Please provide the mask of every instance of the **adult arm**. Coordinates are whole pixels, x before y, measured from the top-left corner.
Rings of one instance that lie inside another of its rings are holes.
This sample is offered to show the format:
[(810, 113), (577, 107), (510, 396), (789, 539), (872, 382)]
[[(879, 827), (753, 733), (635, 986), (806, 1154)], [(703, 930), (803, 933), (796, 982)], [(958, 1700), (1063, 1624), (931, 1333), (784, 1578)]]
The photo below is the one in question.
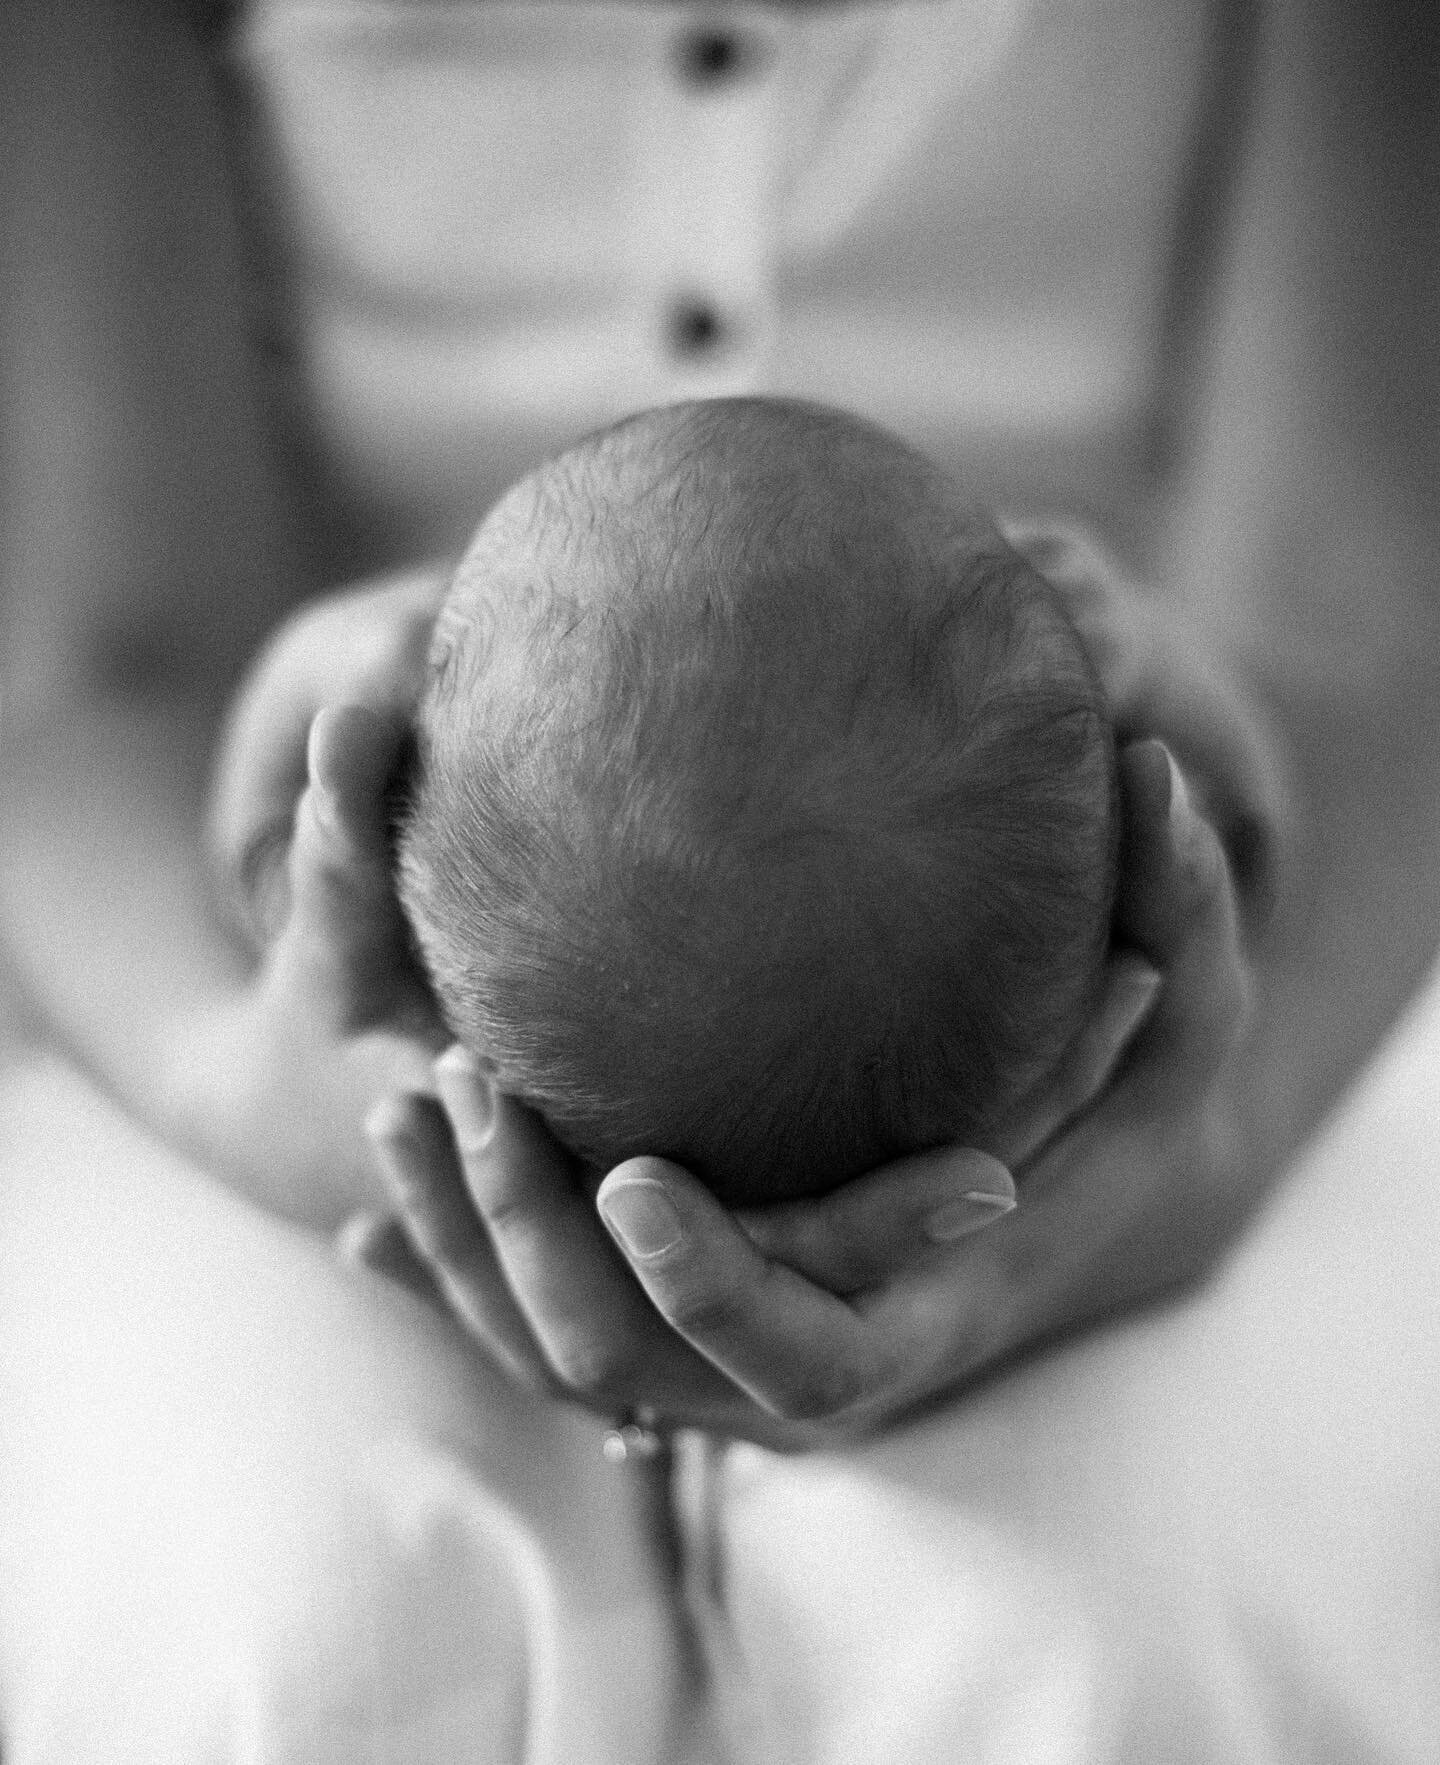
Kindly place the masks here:
[(15, 0), (0, 22), (0, 229), (7, 243), (0, 278), (4, 668), (0, 734), (0, 912), (9, 964), (56, 1036), (136, 1115), (271, 1206), (325, 1224), (354, 1204), (370, 1166), (356, 1125), (371, 1088), (333, 1042), (281, 1002), (219, 912), (199, 853), (204, 782), (222, 711), (244, 662), (302, 590), (286, 509), (270, 478), (242, 300), (242, 278), (224, 141), (200, 51), (183, 24), (183, 8), (155, 0), (119, 8), (99, 0)]
[(1419, 0), (1274, 0), (1267, 13), (1249, 164), (1212, 329), (1211, 369), (1196, 411), (1187, 481), (1164, 572), (1169, 592), (1211, 632), (1285, 741), (1298, 834), (1284, 907), (1264, 954), (1251, 1053), (1239, 1078), (1247, 1155), (1261, 1174), (1283, 1162), (1338, 1096), (1432, 961), (1440, 920), (1440, 500), (1440, 119), (1433, 99), (1440, 73), (1440, 18)]

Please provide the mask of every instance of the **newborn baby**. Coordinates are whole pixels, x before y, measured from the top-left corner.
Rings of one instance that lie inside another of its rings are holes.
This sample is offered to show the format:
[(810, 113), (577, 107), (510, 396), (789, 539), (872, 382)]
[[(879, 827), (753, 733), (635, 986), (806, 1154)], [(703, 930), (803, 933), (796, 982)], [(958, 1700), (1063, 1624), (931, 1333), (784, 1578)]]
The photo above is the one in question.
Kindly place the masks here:
[(518, 484), (487, 516), (458, 571), (440, 619), (398, 846), (400, 895), (450, 1026), (593, 1172), (644, 1151), (683, 1162), (730, 1203), (756, 1203), (822, 1191), (895, 1155), (951, 1141), (984, 1146), (987, 1128), (1051, 1068), (1096, 999), (1114, 895), (1117, 839), (1114, 743), (1098, 683), (1058, 596), (935, 466), (890, 435), (835, 411), (780, 401), (737, 399), (652, 410), (583, 441)]

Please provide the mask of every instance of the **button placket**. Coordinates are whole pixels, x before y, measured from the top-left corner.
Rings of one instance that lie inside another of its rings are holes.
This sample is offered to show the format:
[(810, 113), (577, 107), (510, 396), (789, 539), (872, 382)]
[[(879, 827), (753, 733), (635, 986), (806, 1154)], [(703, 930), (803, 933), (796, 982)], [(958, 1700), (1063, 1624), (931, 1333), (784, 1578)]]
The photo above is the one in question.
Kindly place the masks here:
[(748, 390), (763, 385), (774, 334), (775, 171), (782, 25), (756, 9), (736, 7), (719, 14), (707, 10), (657, 28), (654, 60), (639, 122), (637, 148), (641, 196), (635, 251), (636, 314), (649, 340), (646, 398)]

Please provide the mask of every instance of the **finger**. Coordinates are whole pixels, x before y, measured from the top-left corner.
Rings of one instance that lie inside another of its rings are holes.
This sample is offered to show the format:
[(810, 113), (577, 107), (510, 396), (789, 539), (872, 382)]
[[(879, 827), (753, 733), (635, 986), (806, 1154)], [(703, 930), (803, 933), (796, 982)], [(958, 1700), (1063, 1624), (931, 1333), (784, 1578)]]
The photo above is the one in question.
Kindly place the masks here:
[[(1196, 780), (1205, 811), (1231, 864), (1242, 916), (1257, 929), (1272, 917), (1282, 889), (1286, 830), (1292, 820), (1291, 793), (1278, 747), (1255, 706), (1226, 671), (1208, 656), (1204, 635), (1178, 626), (1172, 609), (1162, 618), (1136, 602), (1127, 621), (1132, 637), (1117, 646), (1123, 657), (1105, 683), (1121, 738), (1162, 734), (1188, 776)], [(1176, 665), (1183, 645), (1187, 663)]]
[(1113, 712), (1123, 715), (1134, 695), (1140, 631), (1147, 624), (1143, 600), (1131, 575), (1088, 531), (1072, 523), (1042, 517), (1010, 520), (1002, 524), (1006, 539), (1059, 594), (1082, 637), (1087, 654), (1096, 669)]
[(292, 912), (273, 954), (273, 964), (291, 980), (299, 979), (319, 1016), (339, 1033), (350, 1034), (382, 1024), (406, 1030), (438, 1047), (444, 1042), (437, 1013), (413, 958), (392, 880), (385, 794), (405, 736), (404, 722), (355, 706), (322, 710), (312, 722), (308, 752), (308, 783), (298, 808), (289, 868)]
[(497, 1089), (471, 1054), (456, 1046), (434, 1063), (437, 1085), (452, 1127), (466, 1189), (512, 1296), (560, 1387), (590, 1407), (606, 1411), (664, 1399), (664, 1413), (719, 1413), (734, 1403), (721, 1378), (667, 1332), (619, 1259), (571, 1165), (537, 1117)]
[(1230, 869), (1214, 828), (1194, 807), (1180, 769), (1163, 744), (1150, 739), (1129, 746), (1120, 755), (1125, 821), (1116, 934), (1139, 949), (1165, 979), (1142, 1040), (1146, 1067), (1197, 1086), (1207, 1080), (1243, 1028), (1249, 1005), (1248, 971), (1242, 953), (1237, 906)]
[(285, 855), (290, 842), (296, 807), (306, 781), (305, 751), (307, 731), (318, 704), (303, 654), (297, 658), (289, 625), (276, 636), (232, 703), (219, 749), (208, 812), (208, 838), (221, 891), (261, 947), (282, 922), (286, 895)]
[(262, 947), (281, 921), (271, 917), (264, 898), (272, 893), (283, 904), (284, 854), (289, 844), (296, 806), (306, 782), (305, 739), (316, 710), (329, 703), (360, 702), (407, 717), (420, 696), (430, 629), (449, 571), (437, 563), (376, 583), (349, 588), (294, 615), (278, 629), (235, 697), (219, 749), (208, 815), (208, 837), (221, 887)]
[(1015, 1187), (1008, 1169), (990, 1154), (970, 1148), (948, 1147), (901, 1158), (820, 1198), (748, 1210), (735, 1216), (748, 1237), (766, 1259), (783, 1264), (836, 1295), (852, 1295), (994, 1223), (1015, 1205)]
[(408, 1094), (381, 1102), (367, 1118), (366, 1129), (389, 1193), (412, 1245), (447, 1306), (469, 1332), (513, 1378), (534, 1390), (550, 1388), (547, 1367), (512, 1298), (483, 1229), (471, 1208), (446, 1120), (434, 1098)]
[(1146, 740), (1121, 754), (1126, 823), (1119, 928), (1163, 974), (1162, 984), (1115, 1083), (1046, 1145), (1025, 1173), (1024, 1207), (966, 1257), (966, 1294), (987, 1293), (985, 1308), (972, 1314), (964, 1352), (975, 1366), (1059, 1324), (1151, 1289), (1176, 1258), (1150, 1240), (1187, 1234), (1209, 1162), (1203, 1129), (1216, 1072), (1236, 1044), (1248, 1002), (1228, 866), (1213, 829), (1191, 804), (1181, 773), (1162, 744)]
[(360, 1211), (350, 1216), (335, 1234), (334, 1242), (336, 1251), (343, 1264), (354, 1267), (367, 1266), (368, 1247), (385, 1232), (392, 1222), (390, 1216), (368, 1211)]
[[(1178, 1259), (1163, 1243), (1174, 1231), (1185, 1237), (1196, 1170), (1193, 1147), (1216, 1065), (1230, 1051), (1243, 1018), (1244, 978), (1229, 873), (1213, 829), (1196, 813), (1164, 745), (1144, 741), (1121, 754), (1126, 827), (1118, 934), (1134, 943), (1146, 968), (1163, 976), (1114, 1082), (1053, 1137), (1025, 1173), (1023, 1204), (987, 1231), (957, 1245), (944, 1263), (912, 1265), (854, 1300), (876, 1360), (892, 1370), (889, 1388), (879, 1380), (880, 1409), (929, 1389), (938, 1373), (961, 1383), (1060, 1329), (1154, 1290)], [(1098, 1071), (1106, 1044), (1114, 1045), (1137, 1001), (1127, 1008), (1121, 1001), (1103, 1011), (1092, 1053)], [(867, 1399), (852, 1414), (864, 1423)]]
[(1238, 898), (1246, 922), (1259, 928), (1273, 915), (1284, 882), (1285, 832), (1292, 818), (1290, 789), (1278, 748), (1255, 705), (1215, 653), (1207, 635), (1188, 621), (1182, 608), (1142, 589), (1118, 561), (1081, 528), (1042, 519), (1007, 522), (1005, 536), (1061, 594), (1099, 674), (1118, 729), (1131, 735), (1163, 734), (1204, 781), (1205, 803), (1234, 869)]
[(302, 802), (301, 827), (296, 831), (310, 842), (315, 885), (345, 889), (347, 902), (365, 905), (373, 912), (392, 899), (386, 799), (390, 778), (398, 763), (407, 731), (404, 721), (355, 705), (322, 708), (311, 722), (307, 744), (307, 786)]
[(1099, 1005), (1062, 1058), (1060, 1066), (997, 1127), (989, 1140), (995, 1152), (1016, 1169), (1029, 1162), (1056, 1133), (1099, 1095), (1115, 1073), (1141, 1025), (1153, 1007), (1163, 980), (1150, 961), (1133, 952), (1122, 952), (1110, 960)]
[(596, 1196), (599, 1212), (655, 1309), (677, 1333), (771, 1416), (797, 1421), (836, 1417), (889, 1381), (891, 1370), (854, 1307), (784, 1265), (767, 1260), (712, 1195), (691, 1174), (661, 1158), (638, 1158), (621, 1165), (606, 1177)]
[(335, 1239), (337, 1252), (347, 1266), (368, 1271), (404, 1287), (429, 1303), (438, 1304), (442, 1302), (431, 1271), (420, 1259), (400, 1220), (394, 1216), (366, 1211), (355, 1214), (342, 1226)]

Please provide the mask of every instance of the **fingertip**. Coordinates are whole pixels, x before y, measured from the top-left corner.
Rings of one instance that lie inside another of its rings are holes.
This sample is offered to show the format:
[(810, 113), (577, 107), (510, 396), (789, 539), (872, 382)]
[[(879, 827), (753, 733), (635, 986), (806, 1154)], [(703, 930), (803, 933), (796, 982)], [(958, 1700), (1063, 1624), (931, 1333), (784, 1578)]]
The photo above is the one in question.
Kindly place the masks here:
[(1168, 771), (1169, 813), (1173, 823), (1184, 820), (1193, 813), (1190, 794), (1184, 775), (1173, 752), (1164, 748)]
[(333, 795), (337, 783), (336, 770), (337, 726), (339, 722), (337, 707), (326, 707), (315, 713), (311, 720), (307, 736), (306, 755), (307, 774), (311, 788)]
[[(683, 1252), (693, 1252), (698, 1244), (715, 1245), (717, 1223), (723, 1224), (731, 1218), (710, 1193), (685, 1167), (660, 1157), (645, 1154), (626, 1161), (607, 1174), (596, 1193), (596, 1205), (603, 1222), (627, 1257), (640, 1266), (673, 1261)], [(733, 1228), (736, 1239), (745, 1237), (737, 1225)]]
[(605, 1219), (617, 1197), (640, 1186), (659, 1195), (676, 1211), (687, 1237), (692, 1239), (707, 1230), (717, 1216), (726, 1219), (730, 1217), (719, 1201), (689, 1170), (673, 1161), (655, 1155), (640, 1155), (625, 1161), (611, 1170), (602, 1181), (596, 1193), (596, 1204)]
[(684, 1221), (669, 1191), (652, 1177), (628, 1176), (612, 1183), (597, 1199), (601, 1219), (629, 1259), (641, 1263), (651, 1263), (683, 1248), (687, 1235)]
[(500, 1118), (500, 1102), (492, 1065), (461, 1044), (452, 1044), (434, 1061), (432, 1069), (442, 1102), (455, 1130), (456, 1140), (462, 1154), (475, 1154), (484, 1151), (494, 1137)]
[(326, 857), (334, 856), (337, 847), (342, 850), (353, 842), (352, 818), (346, 797), (344, 774), (336, 759), (336, 709), (329, 708), (316, 713), (309, 727), (306, 750), (307, 783), (302, 802), (301, 826), (307, 818), (328, 851)]
[(1189, 779), (1173, 750), (1158, 738), (1151, 737), (1129, 744), (1120, 755), (1131, 841), (1153, 842), (1181, 860), (1190, 858), (1205, 842), (1206, 821), (1195, 805)]
[(471, 1083), (489, 1079), (495, 1071), (494, 1063), (475, 1052), (464, 1044), (451, 1041), (432, 1063), (436, 1078), (444, 1077), (456, 1083)]
[(933, 1244), (946, 1244), (975, 1235), (1015, 1210), (1016, 1202), (1012, 1199), (1007, 1201), (993, 1195), (978, 1194), (961, 1197), (934, 1210), (924, 1221), (924, 1236)]
[(1175, 925), (1210, 902), (1228, 869), (1215, 829), (1197, 807), (1185, 771), (1166, 744), (1152, 737), (1129, 745), (1122, 754), (1125, 801), (1125, 837), (1121, 868), (1120, 923), (1151, 956), (1167, 951)]
[(363, 1131), (372, 1145), (388, 1147), (413, 1135), (417, 1116), (416, 1099), (406, 1094), (386, 1096), (371, 1107), (363, 1121)]
[(372, 805), (377, 802), (387, 780), (403, 731), (401, 725), (358, 703), (326, 706), (313, 716), (307, 739), (307, 770), (310, 786), (327, 800), (333, 818), (353, 821), (361, 833), (368, 824)]
[(966, 1195), (985, 1195), (1013, 1205), (1016, 1193), (1013, 1177), (1007, 1165), (994, 1154), (976, 1147), (956, 1147), (948, 1150), (953, 1179), (957, 1184), (964, 1183)]
[(622, 1162), (611, 1170), (602, 1181), (598, 1193), (603, 1194), (610, 1186), (632, 1180), (651, 1180), (663, 1186), (680, 1185), (688, 1187), (694, 1181), (684, 1168), (672, 1161), (653, 1155), (638, 1155)]
[(311, 721), (307, 750), (307, 759), (312, 771), (330, 777), (343, 770), (348, 760), (370, 756), (385, 738), (385, 720), (369, 707), (356, 703), (329, 704), (317, 711)]
[(1163, 984), (1163, 976), (1154, 963), (1138, 951), (1123, 950), (1112, 959), (1111, 974), (1101, 1012), (1102, 1018), (1121, 1040), (1134, 1032), (1147, 1015)]
[(1179, 770), (1167, 745), (1157, 737), (1147, 737), (1127, 743), (1118, 758), (1130, 815), (1144, 824), (1159, 825), (1170, 809), (1173, 783), (1179, 778)]
[(334, 1243), (341, 1262), (351, 1267), (370, 1267), (380, 1242), (386, 1234), (390, 1223), (389, 1216), (363, 1209), (347, 1218), (335, 1234)]
[(947, 1175), (949, 1194), (927, 1212), (923, 1224), (924, 1236), (933, 1243), (944, 1243), (976, 1233), (1013, 1211), (1018, 1203), (1015, 1183), (1009, 1168), (994, 1156), (976, 1148), (954, 1148), (949, 1154)]

